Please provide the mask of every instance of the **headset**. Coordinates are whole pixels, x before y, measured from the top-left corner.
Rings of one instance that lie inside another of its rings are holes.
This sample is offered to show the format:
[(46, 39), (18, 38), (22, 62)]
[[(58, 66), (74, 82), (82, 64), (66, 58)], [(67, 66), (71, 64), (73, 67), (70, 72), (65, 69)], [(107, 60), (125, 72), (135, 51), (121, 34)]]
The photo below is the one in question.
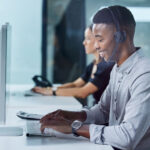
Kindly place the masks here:
[[(126, 40), (126, 32), (125, 31), (121, 31), (119, 22), (117, 18), (116, 18), (114, 13), (113, 12), (110, 7), (107, 7), (107, 8), (111, 14), (113, 21), (116, 27), (116, 32), (114, 33), (114, 37), (116, 44), (112, 54), (109, 59), (110, 62), (111, 60), (114, 56), (116, 53), (118, 49), (119, 44), (122, 43)], [(119, 13), (118, 9), (116, 7), (117, 12)]]

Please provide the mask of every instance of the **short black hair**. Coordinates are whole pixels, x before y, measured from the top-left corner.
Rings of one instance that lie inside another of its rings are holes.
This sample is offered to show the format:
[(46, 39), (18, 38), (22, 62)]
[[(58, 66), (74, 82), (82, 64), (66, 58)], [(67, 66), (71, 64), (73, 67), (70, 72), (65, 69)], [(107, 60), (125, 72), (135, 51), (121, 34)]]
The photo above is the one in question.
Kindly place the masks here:
[(135, 30), (136, 24), (135, 20), (130, 10), (123, 6), (115, 5), (113, 6), (111, 6), (107, 8), (104, 8), (100, 10), (94, 15), (93, 19), (93, 23), (96, 24), (104, 23), (107, 24), (114, 24), (116, 26), (115, 22), (114, 21), (113, 17), (111, 13), (111, 11), (117, 20), (121, 29), (121, 30), (125, 30), (129, 35), (129, 37), (133, 39)]

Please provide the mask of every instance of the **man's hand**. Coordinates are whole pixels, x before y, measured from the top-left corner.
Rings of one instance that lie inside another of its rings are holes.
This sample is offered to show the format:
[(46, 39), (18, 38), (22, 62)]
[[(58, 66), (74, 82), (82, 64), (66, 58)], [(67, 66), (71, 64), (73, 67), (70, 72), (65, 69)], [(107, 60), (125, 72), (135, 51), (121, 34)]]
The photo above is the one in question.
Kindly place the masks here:
[(66, 120), (68, 120), (72, 122), (75, 120), (79, 120), (83, 122), (85, 121), (86, 117), (86, 113), (83, 111), (80, 112), (66, 111), (60, 109), (58, 110), (57, 110), (44, 116), (40, 121), (42, 123), (46, 121), (48, 121), (54, 118), (57, 119), (62, 118)]
[(68, 134), (72, 133), (71, 124), (72, 122), (63, 118), (64, 117), (59, 117), (59, 120), (58, 118), (54, 118), (49, 120), (43, 121), (41, 124), (41, 132), (44, 132), (44, 129), (47, 128), (51, 128), (55, 130), (63, 133)]
[(62, 118), (66, 120), (68, 120), (72, 122), (74, 121), (72, 118), (71, 112), (62, 110), (60, 109), (57, 110), (44, 116), (40, 121), (41, 123), (51, 120), (55, 118), (56, 119), (62, 119)]
[(68, 120), (72, 122), (75, 120), (80, 120), (80, 119), (82, 115), (80, 114), (83, 112), (79, 112), (65, 111), (60, 109), (58, 110), (57, 110), (44, 116), (40, 121), (41, 123), (47, 121), (48, 121), (54, 118), (57, 119), (62, 118), (66, 120)]
[(52, 89), (50, 87), (46, 88), (39, 87), (35, 87), (31, 89), (33, 90), (31, 91), (45, 95), (52, 95)]

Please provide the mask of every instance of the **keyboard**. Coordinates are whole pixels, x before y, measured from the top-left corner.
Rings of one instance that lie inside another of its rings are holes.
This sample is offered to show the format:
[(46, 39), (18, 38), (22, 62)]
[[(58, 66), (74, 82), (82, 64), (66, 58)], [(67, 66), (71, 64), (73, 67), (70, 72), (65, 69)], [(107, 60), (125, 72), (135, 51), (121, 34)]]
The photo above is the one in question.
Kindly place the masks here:
[(29, 119), (26, 123), (26, 135), (29, 136), (50, 136), (54, 137), (58, 136), (58, 137), (66, 135), (62, 133), (52, 129), (53, 128), (45, 128), (44, 133), (42, 133), (40, 129), (41, 125), (42, 124), (38, 121), (33, 120), (35, 121), (29, 121)]
[(57, 131), (51, 128), (45, 128), (44, 133), (41, 133), (40, 126), (41, 128), (41, 123), (38, 121), (34, 120), (30, 121), (32, 120), (27, 120), (26, 123), (26, 135), (29, 136), (46, 136), (51, 137), (66, 138), (68, 139), (72, 138), (76, 138), (74, 139), (78, 138), (72, 135), (74, 134), (65, 134)]

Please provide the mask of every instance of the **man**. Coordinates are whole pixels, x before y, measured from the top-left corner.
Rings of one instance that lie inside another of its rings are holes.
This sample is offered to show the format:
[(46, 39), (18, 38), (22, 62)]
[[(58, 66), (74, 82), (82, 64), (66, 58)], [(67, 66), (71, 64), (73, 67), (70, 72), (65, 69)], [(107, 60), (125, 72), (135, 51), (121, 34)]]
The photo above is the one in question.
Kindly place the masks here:
[[(44, 128), (52, 128), (61, 132), (67, 133), (71, 133), (73, 131), (74, 134), (90, 138), (90, 141), (99, 144), (108, 144), (116, 148), (124, 150), (149, 150), (150, 146), (150, 86), (150, 66), (149, 68), (150, 61), (143, 56), (141, 49), (135, 47), (133, 41), (134, 37), (135, 25), (135, 21), (132, 14), (127, 8), (120, 6), (111, 6), (111, 7), (102, 9), (97, 12), (93, 19), (94, 26), (93, 30), (96, 40), (95, 45), (101, 56), (105, 58), (105, 60), (115, 60), (116, 64), (113, 68), (111, 73), (110, 80), (109, 84), (103, 94), (98, 104), (94, 106), (89, 110), (84, 110), (80, 112), (71, 112), (63, 111), (59, 110), (47, 115), (41, 119), (41, 130), (44, 131)], [(106, 122), (109, 126), (105, 126)]]

